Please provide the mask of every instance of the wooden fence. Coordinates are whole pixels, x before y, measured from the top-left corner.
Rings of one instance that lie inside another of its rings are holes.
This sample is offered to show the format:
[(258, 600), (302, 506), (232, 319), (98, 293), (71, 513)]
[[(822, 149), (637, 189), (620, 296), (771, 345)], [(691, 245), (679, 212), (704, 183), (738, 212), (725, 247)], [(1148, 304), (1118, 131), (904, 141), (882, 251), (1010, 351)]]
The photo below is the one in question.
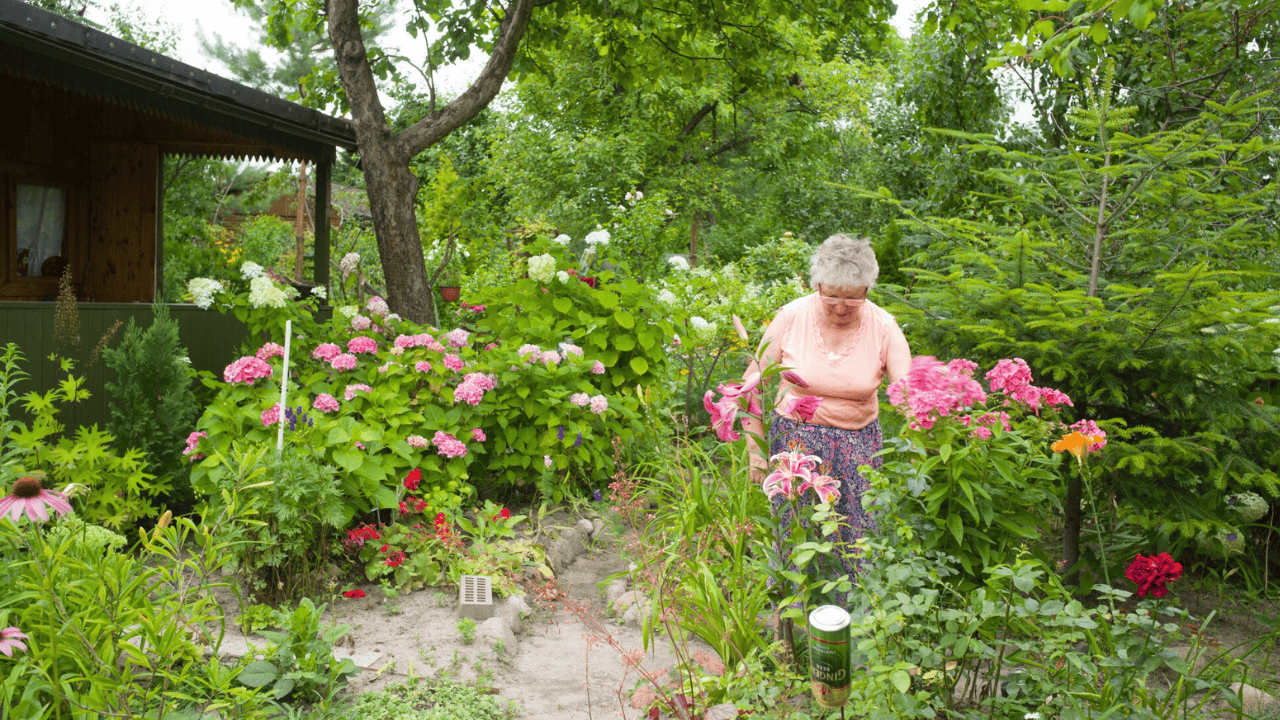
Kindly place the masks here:
[[(118, 380), (101, 357), (89, 365), (90, 356), (107, 330), (119, 319), (123, 324), (110, 341), (109, 347), (117, 347), (130, 318), (143, 329), (151, 326), (153, 316), (150, 304), (80, 303), (76, 305), (79, 324), (79, 339), (71, 351), (63, 350), (63, 354), (76, 360), (76, 376), (85, 377), (90, 397), (75, 410), (74, 424), (82, 426), (94, 424), (104, 428), (109, 418), (109, 400), (105, 388), (108, 379), (114, 382)], [(58, 363), (48, 358), (56, 350), (55, 331), (56, 302), (0, 302), (0, 349), (12, 341), (18, 345), (25, 360), (20, 367), (31, 376), (14, 389), (20, 397), (30, 391), (43, 393), (53, 388), (61, 376)], [(170, 316), (178, 322), (180, 339), (194, 369), (212, 371), (219, 377), (226, 365), (238, 358), (248, 334), (246, 326), (233, 316), (187, 304), (168, 304)], [(327, 319), (331, 311), (325, 307), (318, 315), (318, 319)], [(60, 416), (63, 421), (72, 424), (73, 418)]]

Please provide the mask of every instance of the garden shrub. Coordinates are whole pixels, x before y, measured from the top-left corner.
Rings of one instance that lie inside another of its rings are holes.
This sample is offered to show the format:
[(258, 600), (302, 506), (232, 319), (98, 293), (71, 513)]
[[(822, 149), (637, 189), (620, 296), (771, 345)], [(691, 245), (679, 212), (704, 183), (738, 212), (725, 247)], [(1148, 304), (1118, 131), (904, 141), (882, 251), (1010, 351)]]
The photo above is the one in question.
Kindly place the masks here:
[(187, 469), (181, 453), (185, 431), (199, 411), (191, 386), (193, 377), (186, 351), (179, 343), (177, 322), (170, 318), (168, 308), (161, 303), (152, 306), (153, 324), (144, 331), (131, 317), (118, 347), (106, 349), (103, 354), (106, 364), (116, 375), (116, 382), (106, 382), (111, 418), (107, 427), (121, 448), (141, 450), (145, 455), (147, 473), (168, 479), (173, 490), (166, 503), (168, 508), (183, 514), (192, 508), (194, 499), (190, 491)]
[(263, 267), (271, 268), (280, 264), (282, 255), (293, 250), (295, 239), (295, 232), (291, 224), (273, 215), (258, 215), (240, 225), (239, 232), (240, 261), (253, 262)]

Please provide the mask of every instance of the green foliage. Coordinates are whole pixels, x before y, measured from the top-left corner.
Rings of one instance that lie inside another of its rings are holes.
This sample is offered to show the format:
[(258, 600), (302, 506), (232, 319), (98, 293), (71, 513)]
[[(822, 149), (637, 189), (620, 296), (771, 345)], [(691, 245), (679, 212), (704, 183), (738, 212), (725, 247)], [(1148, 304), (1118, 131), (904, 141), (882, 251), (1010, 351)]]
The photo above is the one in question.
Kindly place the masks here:
[(282, 632), (265, 631), (261, 634), (271, 642), (266, 649), (266, 658), (248, 663), (241, 671), (237, 679), (243, 686), (254, 689), (269, 687), (267, 691), (277, 700), (289, 699), (292, 705), (316, 701), (331, 701), (353, 675), (360, 672), (351, 659), (345, 658), (340, 661), (333, 656), (333, 645), (353, 629), (348, 625), (323, 626), (324, 605), (316, 607), (309, 598), (303, 598), (300, 604), (287, 618)]
[(293, 226), (282, 219), (273, 215), (259, 215), (242, 224), (239, 230), (240, 262), (252, 261), (266, 268), (281, 266), (281, 255), (293, 249), (295, 239)]
[(350, 716), (364, 720), (509, 720), (517, 715), (516, 707), (500, 701), (498, 697), (471, 683), (465, 683), (443, 674), (430, 678), (412, 678), (384, 689), (361, 694), (350, 707)]
[[(17, 627), (29, 636), (27, 649), (11, 664), (7, 657), (0, 660), (0, 697), (15, 717), (141, 717), (218, 711), (225, 716), (259, 717), (265, 699), (257, 693), (231, 684), (238, 671), (220, 664), (216, 652), (224, 622), (223, 611), (210, 591), (217, 586), (217, 572), (227, 560), (224, 546), (215, 539), (223, 525), (235, 522), (248, 508), (232, 504), (225, 514), (198, 519), (178, 518), (171, 524), (141, 534), (134, 553), (113, 550), (123, 539), (69, 515), (45, 531), (27, 524), (17, 528), (6, 519), (0, 520), (0, 624)], [(216, 649), (212, 658), (203, 657), (206, 645)]]
[(300, 452), (291, 444), (279, 455), (269, 443), (247, 444), (233, 442), (228, 453), (210, 458), (226, 472), (208, 474), (209, 482), (201, 487), (215, 511), (220, 508), (228, 492), (243, 501), (250, 500), (264, 509), (254, 525), (230, 525), (224, 538), (231, 550), (232, 564), (258, 597), (276, 602), (321, 592), (335, 543), (333, 536), (346, 520), (342, 511), (342, 496), (336, 467), (321, 464), (315, 456)]
[(455, 626), (464, 644), (470, 645), (474, 642), (476, 626), (475, 621), (469, 617), (463, 617)]
[(116, 382), (106, 382), (111, 417), (108, 428), (121, 447), (143, 451), (146, 458), (146, 471), (154, 476), (171, 478), (177, 510), (184, 512), (192, 506), (185, 464), (181, 452), (186, 431), (199, 411), (191, 385), (193, 377), (186, 351), (179, 343), (177, 322), (170, 318), (168, 308), (162, 304), (154, 304), (152, 325), (144, 331), (130, 318), (119, 347), (106, 349), (103, 355), (107, 365), (116, 375)]
[(0, 459), (3, 463), (2, 477), (11, 478), (39, 471), (60, 488), (73, 482), (87, 488), (81, 512), (87, 521), (119, 530), (158, 513), (155, 502), (173, 489), (171, 479), (162, 477), (158, 478), (146, 472), (146, 458), (142, 450), (130, 449), (120, 453), (113, 449), (114, 436), (94, 426), (78, 427), (74, 435), (65, 433), (65, 426), (59, 422), (59, 403), (74, 403), (88, 398), (83, 379), (71, 375), (74, 365), (70, 360), (61, 359), (61, 370), (68, 374), (58, 386), (43, 394), (29, 392), (23, 398), (23, 406), (32, 420), (29, 424), (11, 418), (15, 384), (25, 374), (17, 367), (23, 358), (16, 345), (9, 343), (3, 357), (4, 368), (0, 373), (0, 388), (6, 392), (0, 407), (0, 424), (6, 432), (0, 439)]
[(766, 285), (791, 283), (794, 278), (799, 278), (802, 284), (807, 284), (809, 273), (811, 256), (815, 248), (803, 240), (787, 232), (782, 239), (769, 240), (744, 250), (740, 265), (755, 281)]

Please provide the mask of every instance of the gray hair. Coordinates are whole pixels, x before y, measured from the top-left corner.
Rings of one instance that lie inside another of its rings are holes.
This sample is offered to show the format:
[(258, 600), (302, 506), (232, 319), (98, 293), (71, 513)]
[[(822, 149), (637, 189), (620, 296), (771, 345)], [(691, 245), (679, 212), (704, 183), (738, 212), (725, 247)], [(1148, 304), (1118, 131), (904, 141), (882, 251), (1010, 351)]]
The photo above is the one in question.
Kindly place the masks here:
[(865, 238), (854, 239), (844, 234), (836, 234), (827, 238), (811, 256), (810, 267), (810, 285), (815, 288), (820, 284), (835, 287), (870, 287), (875, 285), (879, 271), (879, 266), (869, 239)]

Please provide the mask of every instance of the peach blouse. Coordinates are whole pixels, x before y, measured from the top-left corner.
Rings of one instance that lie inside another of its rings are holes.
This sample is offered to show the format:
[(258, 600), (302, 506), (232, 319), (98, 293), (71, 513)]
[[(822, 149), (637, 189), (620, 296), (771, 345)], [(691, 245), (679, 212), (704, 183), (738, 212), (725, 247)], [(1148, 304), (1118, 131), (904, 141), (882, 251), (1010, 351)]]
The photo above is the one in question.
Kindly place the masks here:
[(799, 374), (810, 386), (805, 389), (782, 380), (776, 401), (780, 402), (788, 395), (820, 395), (824, 399), (811, 422), (851, 430), (863, 428), (878, 417), (878, 392), (887, 368), (892, 364), (904, 367), (910, 364), (910, 348), (893, 315), (868, 300), (861, 308), (861, 321), (852, 342), (840, 354), (829, 352), (818, 327), (823, 310), (817, 292), (791, 301), (780, 309), (764, 335), (768, 345), (764, 354), (767, 362), (777, 362)]

